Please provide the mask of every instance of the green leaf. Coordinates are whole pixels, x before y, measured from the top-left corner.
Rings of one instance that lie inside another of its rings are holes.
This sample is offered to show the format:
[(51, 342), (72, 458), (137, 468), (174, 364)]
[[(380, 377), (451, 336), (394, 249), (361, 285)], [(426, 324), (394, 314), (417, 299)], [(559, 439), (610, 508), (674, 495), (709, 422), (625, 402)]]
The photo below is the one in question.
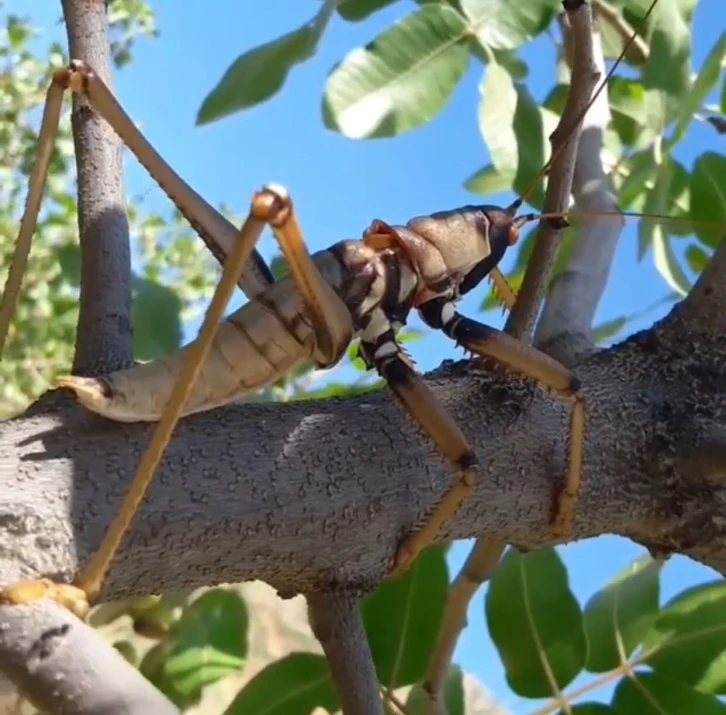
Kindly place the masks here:
[(649, 57), (644, 67), (642, 77), (643, 84), (646, 88), (646, 125), (655, 134), (662, 134), (665, 128), (676, 113), (688, 90), (690, 82), (690, 53), (691, 31), (677, 0), (659, 0), (654, 9), (652, 17)]
[(340, 16), (347, 21), (352, 22), (357, 22), (365, 19), (377, 11), (382, 9), (398, 1), (396, 0), (342, 0), (337, 7), (337, 11)]
[[(491, 63), (487, 66), (480, 88), (480, 101), (478, 113), (480, 131), (487, 145), (495, 169), (504, 176), (514, 176), (513, 187), (520, 195), (526, 191), (543, 164), (545, 155), (543, 117), (538, 106), (525, 87), (514, 83), (509, 73), (502, 66)], [(542, 189), (539, 185), (528, 202), (536, 207), (541, 207), (543, 199)]]
[(365, 47), (354, 50), (332, 71), (326, 83), (323, 102), (323, 115), (325, 126), (352, 138), (391, 137), (409, 130), (429, 120), (442, 109), (466, 70), (469, 59), (469, 38), (465, 19), (457, 11), (446, 5), (434, 4), (424, 6), (391, 26)]
[(196, 124), (202, 125), (266, 101), (281, 89), (292, 67), (309, 59), (314, 55), (320, 38), (326, 26), (333, 8), (332, 2), (327, 0), (313, 19), (298, 29), (240, 55), (227, 70), (221, 79), (204, 100), (198, 112)]
[(620, 204), (624, 210), (631, 209), (642, 210), (644, 196), (649, 183), (656, 171), (655, 158), (651, 149), (647, 149), (632, 154), (626, 158), (622, 165), (627, 175), (619, 189), (618, 196)]
[[(726, 232), (723, 227), (726, 223), (726, 156), (712, 152), (705, 152), (696, 161), (691, 176), (690, 192), (691, 196), (690, 209), (690, 216), (695, 222), (693, 228), (700, 240), (708, 247), (715, 248), (720, 242)], [(707, 226), (696, 222), (700, 221), (711, 221), (721, 225)]]
[(492, 49), (514, 49), (527, 42), (545, 30), (552, 20), (558, 10), (558, 3), (554, 0), (530, 0), (526, 2), (511, 2), (511, 0), (460, 0), (462, 10), (469, 19), (478, 40), (482, 46)]
[(645, 655), (641, 660), (666, 679), (676, 680), (694, 687), (703, 692), (726, 693), (726, 670), (722, 667), (726, 656), (726, 581), (717, 581), (688, 589), (677, 596), (663, 608), (642, 646)]
[(445, 605), (448, 586), (448, 576), (444, 549), (439, 545), (422, 551), (409, 570), (399, 578), (381, 583), (361, 604), (361, 612), (380, 683), (386, 687), (395, 688), (418, 682), (423, 678), (437, 637)]
[(178, 295), (170, 288), (139, 277), (135, 275), (132, 279), (133, 298), (132, 307), (132, 319), (134, 331), (134, 358), (144, 361), (156, 359), (173, 353), (179, 349), (182, 337), (181, 318), (182, 303)]
[(620, 316), (620, 317), (604, 322), (592, 329), (592, 336), (595, 343), (599, 345), (618, 334), (625, 326), (629, 320), (624, 316)]
[(582, 614), (577, 601), (569, 587), (567, 572), (555, 549), (549, 547), (522, 556), (511, 547), (504, 556), (491, 581), (486, 600), (486, 616), (491, 638), (497, 647), (506, 671), (507, 682), (514, 692), (527, 698), (541, 698), (553, 695), (549, 674), (558, 688), (563, 689), (577, 676), (585, 665), (587, 650)]
[(663, 277), (671, 288), (677, 292), (681, 297), (685, 297), (691, 289), (691, 283), (681, 266), (672, 249), (670, 237), (664, 234), (662, 230), (657, 229), (653, 237), (653, 245), (655, 265), (658, 271)]
[(179, 706), (185, 708), (199, 701), (203, 687), (238, 672), (244, 666), (247, 649), (247, 614), (244, 603), (239, 595), (226, 589), (216, 588), (207, 592), (184, 609), (180, 618), (172, 624), (165, 639), (146, 653), (139, 668), (145, 677)]
[(244, 602), (238, 594), (230, 590), (215, 588), (206, 592), (183, 610), (181, 618), (171, 627), (171, 638), (166, 653), (164, 668), (165, 676), (177, 692), (190, 699), (199, 699), (203, 687), (239, 671), (246, 663), (248, 618)]
[[(449, 670), (443, 689), (443, 699), (446, 715), (465, 715), (465, 697), (463, 681), (463, 672), (459, 666), (453, 665)], [(405, 704), (406, 715), (428, 715), (429, 698), (421, 685), (417, 684), (411, 689)]]
[[(613, 115), (613, 125), (622, 143), (628, 146), (635, 146), (639, 141), (643, 142), (643, 134), (647, 131), (646, 120), (645, 91), (641, 83), (632, 79), (614, 76), (608, 84), (608, 94)], [(646, 136), (653, 137), (649, 132)]]
[(332, 714), (340, 709), (339, 699), (333, 687), (327, 662), (323, 656), (311, 653), (293, 653), (270, 664), (251, 679), (243, 688), (223, 715), (308, 715), (316, 708), (323, 708)]
[(698, 275), (704, 270), (710, 259), (710, 254), (706, 253), (699, 245), (692, 244), (687, 247), (685, 254), (688, 264), (692, 271)]
[[(662, 163), (658, 168), (653, 188), (645, 193), (645, 199), (642, 209), (644, 213), (671, 216), (684, 216), (679, 203), (684, 192), (688, 192), (689, 184), (689, 178), (684, 166), (670, 157), (665, 157)], [(663, 223), (655, 219), (643, 218), (638, 225), (638, 260), (642, 260), (648, 249), (654, 242), (657, 236), (664, 236), (668, 233), (675, 233), (677, 228)]]
[(715, 696), (702, 693), (691, 689), (674, 678), (666, 678), (654, 673), (638, 673), (633, 679), (623, 678), (620, 682), (613, 697), (613, 706), (619, 715), (726, 715), (726, 705), (720, 702)]
[(586, 667), (590, 672), (599, 673), (614, 669), (630, 656), (646, 634), (657, 614), (659, 605), (659, 577), (662, 564), (647, 555), (632, 562), (605, 587), (590, 599), (584, 610), (584, 621), (588, 644), (588, 657)]
[(722, 64), (726, 54), (726, 32), (722, 32), (719, 38), (715, 43), (704, 62), (699, 73), (690, 90), (683, 99), (681, 103), (673, 136), (673, 143), (679, 141), (684, 135), (695, 113), (699, 111), (703, 102), (716, 84), (722, 72)]
[(487, 165), (469, 177), (464, 184), (464, 188), (472, 193), (486, 195), (501, 193), (512, 188), (514, 177), (514, 173), (507, 175), (500, 172), (492, 165)]

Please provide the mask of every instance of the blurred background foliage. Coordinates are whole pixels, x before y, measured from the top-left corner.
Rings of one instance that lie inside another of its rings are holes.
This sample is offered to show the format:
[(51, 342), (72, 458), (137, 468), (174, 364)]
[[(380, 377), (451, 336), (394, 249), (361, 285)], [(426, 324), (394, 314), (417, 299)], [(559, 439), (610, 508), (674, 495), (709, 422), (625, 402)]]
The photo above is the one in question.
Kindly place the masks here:
[[(662, 563), (644, 555), (581, 605), (569, 589), (567, 569), (554, 549), (523, 555), (510, 548), (492, 579), (476, 628), (487, 627), (505, 667), (509, 688), (538, 715), (726, 714), (726, 586), (720, 581), (697, 586), (662, 604), (659, 587)], [(559, 3), (537, 0), (517, 6), (502, 0), (420, 0), (415, 10), (332, 69), (323, 93), (322, 118), (326, 127), (355, 139), (399, 135), (432, 118), (445, 105), (468, 62), (480, 62), (488, 103), (477, 108), (481, 130), (492, 160), (464, 184), (476, 194), (523, 189), (545, 159), (546, 135), (561, 112), (568, 79), (561, 67), (545, 105), (537, 106), (526, 88), (527, 67), (515, 52), (536, 35), (551, 33)], [(301, 599), (283, 603), (263, 584), (248, 584), (98, 606), (90, 619), (119, 651), (187, 713), (307, 715), (317, 708), (333, 713), (339, 707), (326, 664), (308, 627)], [(661, 0), (642, 40), (627, 55), (630, 77), (616, 79), (609, 88), (613, 122), (607, 133), (604, 153), (621, 207), (726, 222), (726, 171), (722, 156), (706, 150), (687, 167), (671, 156), (693, 120), (723, 126), (726, 98), (723, 74), (726, 38), (723, 32), (696, 73), (692, 71), (688, 25), (696, 0)], [(0, 417), (19, 412), (70, 365), (77, 313), (79, 266), (74, 166), (67, 113), (54, 152), (45, 198), (18, 309), (0, 369)], [(199, 317), (218, 277), (218, 267), (176, 211), (147, 211), (143, 197), (128, 197), (134, 265), (134, 357), (147, 361), (178, 349), (185, 325)], [(426, 550), (407, 574), (369, 594), (362, 607), (387, 713), (418, 715), (426, 711), (426, 699), (420, 687), (441, 621), (450, 580), (443, 546)], [(0, 170), (0, 277), (3, 281), (24, 201), (40, 113), (51, 71), (67, 60), (60, 45), (38, 49), (32, 18), (7, 14), (0, 2), (0, 142), (4, 148)], [(204, 100), (198, 118), (201, 124), (261, 103), (282, 89), (293, 66), (310, 58), (332, 15), (355, 23), (398, 0), (326, 0), (309, 23), (272, 42), (242, 53)], [(720, 237), (705, 229), (693, 230), (644, 222), (638, 232), (638, 256), (651, 255), (673, 292), (671, 300), (686, 292)], [(152, 8), (142, 0), (114, 0), (108, 5), (113, 56), (117, 71), (132, 61), (135, 41), (157, 35)], [(328, 381), (321, 387), (316, 373), (308, 366), (261, 393), (256, 399), (304, 399), (369, 390), (377, 381), (365, 373), (351, 383)], [(505, 715), (508, 711), (492, 702), (484, 686), (453, 666), (444, 693), (448, 715)], [(627, 25), (636, 23), (648, 4), (641, 0), (593, 2), (608, 58), (618, 53), (624, 36), (611, 11)], [(509, 280), (517, 286), (533, 243), (533, 233), (523, 240)], [(623, 316), (595, 330), (602, 342), (621, 331), (633, 316)], [(558, 259), (558, 271), (569, 253), (573, 233), (567, 234)], [(346, 359), (361, 370), (353, 345)], [(277, 259), (272, 267), (279, 278), (285, 266)], [(496, 308), (489, 294), (480, 309)], [(421, 334), (409, 329), (404, 339), (415, 340)]]

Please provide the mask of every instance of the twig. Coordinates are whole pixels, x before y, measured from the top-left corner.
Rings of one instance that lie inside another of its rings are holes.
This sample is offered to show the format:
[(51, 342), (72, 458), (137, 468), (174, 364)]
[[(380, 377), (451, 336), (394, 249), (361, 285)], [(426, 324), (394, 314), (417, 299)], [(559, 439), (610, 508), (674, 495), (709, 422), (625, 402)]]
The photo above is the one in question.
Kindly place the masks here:
[[(573, 71), (570, 91), (559, 125), (551, 137), (554, 157), (546, 194), (544, 211), (549, 212), (565, 211), (569, 200), (577, 151), (585, 113), (599, 75), (593, 59), (592, 20), (588, 5), (582, 4), (570, 10), (565, 4), (573, 29), (574, 52)], [(446, 712), (441, 693), (459, 636), (466, 624), (466, 612), (471, 599), (481, 585), (490, 578), (506, 545), (498, 539), (478, 539), (462, 570), (452, 583), (438, 639), (424, 683), (424, 688), (429, 697), (429, 714), (442, 715)], [(538, 310), (544, 285), (557, 249), (559, 232), (546, 225), (540, 228), (531, 259), (526, 270), (521, 290), (505, 326), (505, 331), (517, 338), (526, 339)]]
[(340, 591), (321, 591), (307, 595), (309, 621), (314, 634), (322, 646), (330, 667), (331, 677), (341, 700), (342, 710), (346, 715), (383, 715), (383, 708), (374, 663), (364, 629), (359, 607), (359, 598), (357, 594)]
[[(74, 96), (71, 119), (78, 176), (78, 215), (81, 252), (81, 281), (79, 315), (72, 373), (80, 375), (98, 375), (132, 365), (132, 343), (129, 228), (126, 214), (122, 167), (122, 143), (109, 126), (81, 99)], [(109, 87), (113, 88), (105, 2), (101, 0), (61, 0), (68, 36), (70, 58), (86, 61)]]
[[(596, 84), (600, 76), (593, 58), (592, 19), (589, 4), (580, 0), (565, 0), (564, 4), (572, 28), (573, 38), (573, 71), (568, 98), (559, 123), (550, 138), (553, 155), (543, 212), (561, 212), (566, 210), (569, 201), (575, 166), (577, 148), (584, 118)], [(531, 257), (526, 268), (518, 298), (506, 323), (505, 331), (518, 338), (522, 338), (529, 334), (542, 300), (545, 284), (559, 244), (560, 229), (555, 229), (546, 221), (541, 224)]]
[(492, 539), (477, 539), (464, 565), (450, 586), (438, 640), (424, 681), (423, 688), (429, 699), (429, 712), (440, 715), (447, 712), (441, 695), (448, 673), (459, 636), (467, 624), (467, 612), (470, 601), (480, 586), (490, 578), (506, 545), (502, 542)]
[[(592, 335), (592, 320), (606, 285), (617, 245), (625, 220), (614, 216), (578, 221), (572, 248), (567, 264), (559, 275), (550, 282), (546, 301), (535, 332), (534, 345), (570, 368), (596, 349)], [(604, 133), (611, 119), (607, 89), (603, 89), (586, 115), (577, 151), (572, 189), (576, 213), (586, 216), (589, 211), (618, 212), (618, 206), (601, 158)], [(593, 32), (593, 58), (601, 73), (605, 73), (604, 58), (599, 34)], [(565, 23), (561, 24), (566, 43), (571, 46), (570, 30)], [(568, 63), (571, 67), (571, 52), (566, 52)]]
[[(67, 715), (127, 715), (131, 713), (153, 713), (157, 715), (179, 715), (179, 710), (96, 632), (50, 599), (25, 606), (9, 605), (0, 606), (0, 647), (2, 671), (35, 707), (45, 712)], [(12, 564), (0, 560), (0, 572), (3, 580), (16, 580), (22, 576)]]

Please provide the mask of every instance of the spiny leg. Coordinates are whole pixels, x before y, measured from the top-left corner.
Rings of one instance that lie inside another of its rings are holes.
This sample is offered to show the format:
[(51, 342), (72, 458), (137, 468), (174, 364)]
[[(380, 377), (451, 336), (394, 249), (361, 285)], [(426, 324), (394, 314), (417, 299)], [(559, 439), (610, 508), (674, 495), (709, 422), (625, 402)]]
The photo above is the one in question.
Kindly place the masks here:
[(80, 616), (85, 616), (89, 604), (99, 593), (105, 576), (119, 546), (144, 496), (159, 463), (209, 350), (218, 324), (231, 297), (241, 268), (252, 252), (264, 226), (264, 222), (250, 214), (239, 233), (239, 238), (232, 248), (204, 319), (198, 338), (191, 346), (185, 364), (174, 385), (172, 392), (124, 499), (99, 548), (73, 585), (54, 583), (47, 579), (30, 580), (0, 588), (0, 601), (21, 604), (47, 597), (54, 599)]
[(506, 279), (499, 269), (496, 267), (489, 272), (489, 277), (493, 285), (496, 298), (501, 302), (505, 310), (511, 310), (516, 302), (517, 294), (515, 290), (511, 287)]
[(395, 578), (407, 570), (420, 551), (434, 539), (443, 525), (456, 512), (460, 505), (468, 496), (474, 484), (477, 464), (476, 456), (455, 421), (435, 397), (423, 380), (415, 371), (395, 339), (393, 331), (389, 329), (379, 334), (374, 343), (361, 340), (360, 355), (370, 367), (374, 367), (385, 380), (411, 417), (433, 442), (441, 453), (455, 468), (458, 474), (458, 480), (444, 495), (425, 518), (422, 525), (408, 534), (399, 545), (389, 577)]
[(570, 532), (580, 488), (583, 456), (584, 424), (584, 397), (580, 391), (580, 381), (558, 361), (500, 331), (457, 313), (452, 303), (445, 299), (435, 299), (420, 306), (419, 312), (423, 321), (431, 327), (441, 330), (460, 345), (475, 354), (492, 359), (506, 367), (535, 380), (558, 393), (572, 399), (569, 433), (568, 464), (564, 486), (557, 495), (553, 519), (553, 532), (556, 538), (566, 538)]
[(278, 185), (269, 184), (253, 198), (252, 211), (254, 216), (269, 223), (286, 259), (290, 274), (304, 302), (315, 336), (315, 351), (313, 356), (319, 367), (329, 367), (338, 362), (345, 352), (353, 336), (353, 327), (350, 313), (344, 303), (323, 278), (307, 250), (298, 221), (294, 212), (292, 202), (285, 188)]

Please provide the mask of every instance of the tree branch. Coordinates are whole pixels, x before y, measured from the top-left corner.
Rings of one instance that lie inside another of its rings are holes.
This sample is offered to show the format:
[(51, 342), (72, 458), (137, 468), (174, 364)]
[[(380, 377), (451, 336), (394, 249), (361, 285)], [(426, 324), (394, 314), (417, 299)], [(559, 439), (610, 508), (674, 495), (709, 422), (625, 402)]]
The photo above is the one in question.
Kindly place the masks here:
[[(34, 706), (42, 711), (70, 715), (134, 715), (138, 713), (152, 713), (160, 715), (179, 715), (179, 710), (89, 626), (55, 603), (46, 600), (26, 606), (0, 606), (0, 668)], [(0, 573), (4, 579), (16, 580), (23, 576), (16, 559), (2, 558), (0, 562)]]
[[(429, 510), (453, 475), (385, 391), (353, 398), (292, 403), (233, 406), (185, 418), (180, 424), (148, 496), (118, 556), (101, 597), (106, 600), (218, 583), (262, 579), (286, 595), (342, 588), (372, 590), (389, 569), (399, 539)], [(675, 458), (685, 433), (696, 437), (724, 424), (726, 336), (695, 331), (676, 312), (658, 326), (594, 355), (577, 367), (589, 404), (582, 493), (573, 525), (573, 540), (610, 533), (687, 554), (726, 573), (726, 527), (722, 518), (726, 484), (693, 480)], [(0, 425), (0, 469), (4, 486), (0, 499), (0, 540), (7, 558), (19, 564), (24, 578), (41, 575), (70, 580), (97, 546), (123, 494), (149, 436), (150, 425), (111, 423), (84, 410), (55, 392), (27, 414)], [(438, 540), (484, 537), (533, 549), (551, 542), (551, 500), (565, 469), (569, 403), (513, 375), (495, 373), (476, 362), (446, 364), (426, 381), (457, 421), (480, 458), (483, 475), (457, 517)], [(0, 639), (0, 662), (7, 661), (9, 646), (28, 630), (28, 620), (7, 618), (4, 606), (0, 618), (9, 625)]]
[(680, 319), (689, 323), (695, 331), (702, 331), (708, 333), (715, 331), (726, 332), (726, 239), (726, 233), (715, 251), (708, 265), (699, 277), (689, 294), (679, 305), (677, 314)]
[[(129, 228), (126, 214), (122, 167), (122, 143), (109, 126), (81, 99), (74, 96), (71, 117), (78, 177), (78, 218), (82, 262), (79, 319), (77, 329), (73, 373), (83, 375), (102, 374), (132, 365), (132, 344)], [(104, 0), (61, 0), (68, 36), (70, 57), (87, 61), (109, 87), (113, 87), (107, 31), (106, 6)]]
[[(593, 60), (592, 33), (592, 18), (588, 2), (569, 2), (565, 0), (564, 4), (574, 37), (573, 73), (567, 102), (557, 127), (550, 137), (554, 159), (551, 167), (544, 212), (561, 212), (568, 207), (575, 164), (575, 156), (585, 112), (600, 74)], [(546, 281), (558, 247), (561, 230), (555, 229), (546, 221), (542, 221), (515, 305), (506, 323), (506, 331), (518, 338), (529, 334), (540, 307)]]
[[(578, 219), (573, 245), (567, 264), (561, 273), (551, 281), (546, 301), (535, 334), (535, 345), (570, 367), (595, 349), (592, 334), (592, 321), (606, 285), (620, 234), (624, 225), (624, 219), (613, 216), (589, 219)], [(600, 212), (618, 212), (618, 206), (601, 159), (604, 133), (611, 119), (607, 90), (603, 88), (584, 119), (582, 132), (577, 149), (572, 189), (577, 213)], [(599, 34), (592, 33), (593, 62), (604, 77), (605, 71), (604, 58)], [(566, 44), (573, 42), (569, 28), (561, 23)], [(567, 52), (570, 66), (578, 67), (571, 62), (571, 52)]]
[(365, 632), (359, 608), (359, 598), (357, 594), (338, 590), (313, 592), (307, 596), (309, 622), (315, 636), (322, 646), (330, 667), (331, 677), (341, 700), (344, 715), (383, 715), (383, 708), (373, 659)]

